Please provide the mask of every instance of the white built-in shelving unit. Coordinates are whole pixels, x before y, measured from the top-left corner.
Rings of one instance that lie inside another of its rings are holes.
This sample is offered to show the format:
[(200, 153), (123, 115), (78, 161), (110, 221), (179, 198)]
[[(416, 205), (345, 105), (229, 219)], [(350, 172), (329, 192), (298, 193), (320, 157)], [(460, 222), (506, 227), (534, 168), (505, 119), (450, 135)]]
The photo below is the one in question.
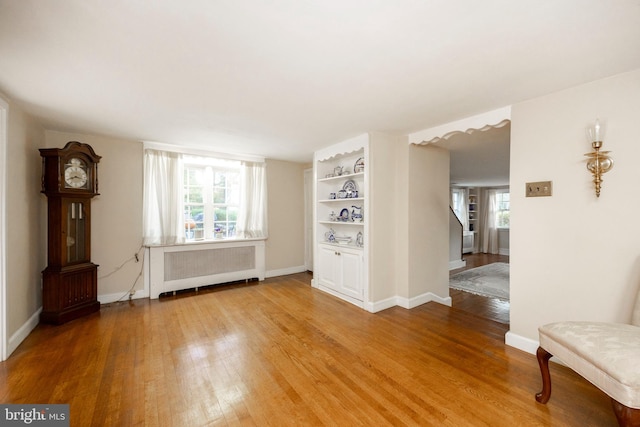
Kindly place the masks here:
[(364, 135), (341, 143), (336, 144), (315, 153), (314, 160), (315, 193), (314, 202), (314, 240), (315, 252), (313, 286), (364, 308), (365, 295), (367, 290), (368, 230), (367, 216), (368, 204), (368, 136)]

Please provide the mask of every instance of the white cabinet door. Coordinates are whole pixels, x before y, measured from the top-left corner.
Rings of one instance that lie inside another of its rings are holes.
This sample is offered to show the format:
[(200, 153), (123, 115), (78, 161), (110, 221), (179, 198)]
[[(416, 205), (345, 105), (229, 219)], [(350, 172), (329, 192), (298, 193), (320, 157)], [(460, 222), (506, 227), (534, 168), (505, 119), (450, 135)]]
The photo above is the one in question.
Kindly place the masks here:
[(342, 273), (341, 276), (342, 277), (341, 292), (354, 298), (361, 300), (363, 299), (362, 268), (363, 262), (363, 256), (361, 251), (355, 250), (350, 250), (338, 249)]
[(334, 247), (326, 245), (319, 245), (319, 265), (315, 267), (318, 274), (319, 283), (334, 290), (339, 291), (338, 266), (336, 251)]
[(320, 245), (319, 250), (319, 265), (316, 270), (318, 274), (319, 283), (324, 286), (345, 295), (359, 300), (363, 300), (363, 283), (362, 279), (363, 255), (361, 250), (344, 248), (338, 246), (324, 245)]

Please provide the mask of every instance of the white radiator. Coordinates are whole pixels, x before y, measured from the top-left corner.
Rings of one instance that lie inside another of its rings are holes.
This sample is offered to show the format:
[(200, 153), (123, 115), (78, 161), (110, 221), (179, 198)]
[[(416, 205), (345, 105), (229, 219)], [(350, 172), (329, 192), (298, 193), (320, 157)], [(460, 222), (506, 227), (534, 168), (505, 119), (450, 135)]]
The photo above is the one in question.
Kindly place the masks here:
[(163, 293), (241, 280), (255, 279), (264, 280), (265, 276), (265, 245), (264, 240), (246, 240), (241, 241), (196, 243), (182, 246), (149, 247), (149, 280), (150, 298), (156, 299)]

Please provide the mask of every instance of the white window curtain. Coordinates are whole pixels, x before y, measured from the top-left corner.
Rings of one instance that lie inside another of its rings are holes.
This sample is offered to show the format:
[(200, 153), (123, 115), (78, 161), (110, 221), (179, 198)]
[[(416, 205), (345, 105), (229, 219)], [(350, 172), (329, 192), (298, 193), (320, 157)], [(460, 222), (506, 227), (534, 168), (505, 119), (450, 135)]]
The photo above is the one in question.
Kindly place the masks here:
[(460, 194), (461, 205), (459, 209), (461, 218), (460, 219), (463, 226), (463, 231), (469, 231), (469, 224), (468, 205), (469, 201), (468, 194), (468, 189), (460, 189), (461, 196)]
[(183, 205), (182, 194), (183, 180), (182, 155), (178, 153), (146, 149), (144, 156), (145, 161), (144, 172), (143, 229), (143, 244), (147, 246), (180, 244), (185, 242)]
[[(468, 190), (461, 188), (455, 188), (451, 190), (451, 198), (450, 203), (455, 213), (463, 227), (463, 231), (469, 231), (468, 204)], [(457, 196), (455, 199), (456, 202), (454, 206), (453, 202), (454, 198), (453, 195), (455, 192)]]
[(243, 161), (241, 164), (240, 181), (240, 208), (236, 228), (236, 236), (239, 238), (268, 238), (267, 221), (267, 194), (266, 167), (265, 163)]
[(484, 193), (484, 206), (482, 218), (483, 219), (482, 223), (483, 225), (482, 230), (482, 252), (486, 253), (495, 254), (499, 254), (498, 231), (496, 225), (497, 201), (497, 190), (486, 190)]

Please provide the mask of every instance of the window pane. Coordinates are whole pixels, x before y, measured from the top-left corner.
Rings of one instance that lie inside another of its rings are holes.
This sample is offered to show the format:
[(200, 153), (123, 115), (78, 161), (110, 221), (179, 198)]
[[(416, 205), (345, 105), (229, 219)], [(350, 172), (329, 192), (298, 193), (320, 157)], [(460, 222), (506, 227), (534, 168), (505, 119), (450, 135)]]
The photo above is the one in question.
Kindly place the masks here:
[(496, 226), (498, 227), (509, 228), (510, 220), (510, 194), (506, 192), (502, 193), (497, 193), (497, 199), (498, 211), (496, 214)]
[(185, 188), (185, 198), (184, 202), (187, 203), (203, 203), (203, 189), (200, 187), (189, 187)]
[(218, 221), (226, 221), (227, 219), (227, 208), (225, 207), (216, 207), (215, 212), (215, 220)]
[(185, 168), (185, 185), (203, 185), (203, 180), (204, 174), (202, 168)]
[(216, 172), (214, 178), (214, 186), (217, 187), (225, 187), (226, 185), (226, 173), (224, 172)]
[(227, 199), (226, 203), (232, 205), (239, 205), (239, 197), (240, 181), (238, 173), (227, 173)]
[(238, 207), (228, 207), (227, 210), (227, 214), (228, 218), (226, 218), (230, 221), (237, 221), (237, 220), (239, 209)]
[(226, 189), (224, 188), (214, 188), (214, 198), (213, 202), (217, 204), (222, 204), (226, 203)]
[(193, 203), (203, 203), (204, 183), (204, 170), (201, 168), (197, 168), (185, 167), (184, 174), (184, 204)]

